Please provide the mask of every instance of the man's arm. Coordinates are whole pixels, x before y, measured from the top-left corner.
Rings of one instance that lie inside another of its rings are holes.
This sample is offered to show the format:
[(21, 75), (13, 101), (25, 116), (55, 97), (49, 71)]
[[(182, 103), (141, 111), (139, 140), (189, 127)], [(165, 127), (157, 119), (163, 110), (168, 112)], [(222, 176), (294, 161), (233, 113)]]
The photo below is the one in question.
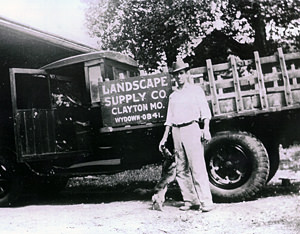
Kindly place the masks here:
[(211, 111), (208, 104), (205, 93), (201, 87), (197, 88), (199, 89), (197, 97), (198, 97), (198, 103), (200, 111), (201, 120), (202, 120), (204, 124), (203, 127), (203, 131), (202, 140), (207, 141), (211, 140), (210, 127), (209, 128), (210, 122), (210, 120), (212, 116), (211, 113)]
[(211, 135), (209, 126), (210, 120), (211, 119), (206, 119), (208, 118), (204, 119), (204, 120), (203, 136), (202, 137), (204, 141), (208, 141), (211, 140)]
[(166, 125), (164, 133), (162, 138), (159, 144), (159, 151), (162, 152), (162, 146), (165, 145), (166, 141), (167, 143), (168, 136), (170, 132), (171, 128), (171, 126)]

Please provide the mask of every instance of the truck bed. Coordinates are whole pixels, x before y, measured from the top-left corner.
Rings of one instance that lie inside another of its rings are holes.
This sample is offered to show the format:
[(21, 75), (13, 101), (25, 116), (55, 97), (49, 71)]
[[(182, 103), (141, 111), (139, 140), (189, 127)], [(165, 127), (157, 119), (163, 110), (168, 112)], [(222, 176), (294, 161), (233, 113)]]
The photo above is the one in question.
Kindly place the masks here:
[[(254, 52), (254, 59), (246, 60), (241, 60), (235, 56), (231, 56), (227, 63), (217, 64), (213, 64), (209, 58), (206, 62), (206, 66), (194, 68), (190, 70), (192, 79), (191, 82), (201, 86), (204, 90), (215, 121), (246, 116), (255, 116), (261, 114), (269, 114), (286, 110), (300, 109), (300, 52), (294, 53), (284, 54), (282, 48), (278, 48), (278, 51), (272, 56), (260, 57), (258, 52)], [(128, 124), (123, 126), (105, 127), (101, 128), (100, 132), (126, 131), (136, 129), (157, 127), (163, 125), (164, 121), (158, 122), (153, 122), (149, 121), (142, 124)]]
[(237, 64), (237, 60), (232, 56), (229, 62), (220, 64), (212, 65), (211, 60), (207, 60), (206, 66), (191, 69), (192, 78), (192, 82), (201, 85), (207, 96), (208, 101), (211, 108), (214, 119), (232, 118), (237, 116), (256, 115), (262, 113), (281, 111), (287, 109), (295, 109), (300, 108), (300, 52), (294, 53), (284, 54), (281, 48), (278, 48), (278, 52), (272, 56), (264, 57), (259, 57), (258, 52), (254, 52), (254, 60), (244, 60), (242, 64)]

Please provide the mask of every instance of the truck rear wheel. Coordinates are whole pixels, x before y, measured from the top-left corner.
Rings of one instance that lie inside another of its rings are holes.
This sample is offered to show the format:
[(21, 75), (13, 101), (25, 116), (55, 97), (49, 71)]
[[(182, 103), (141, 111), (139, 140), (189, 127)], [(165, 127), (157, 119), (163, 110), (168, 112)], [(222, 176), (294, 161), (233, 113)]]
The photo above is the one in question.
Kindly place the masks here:
[(22, 181), (20, 175), (19, 175), (15, 164), (7, 159), (7, 157), (3, 156), (4, 152), (0, 152), (0, 205), (1, 207), (8, 206), (12, 205), (14, 201), (16, 201), (20, 194), (22, 189)]
[(240, 132), (220, 132), (212, 138), (212, 140), (205, 146), (205, 155), (207, 167), (212, 193), (215, 197), (231, 201), (234, 200), (244, 200), (253, 197), (267, 182), (269, 171), (269, 161), (267, 152), (263, 144), (256, 138), (248, 133)]

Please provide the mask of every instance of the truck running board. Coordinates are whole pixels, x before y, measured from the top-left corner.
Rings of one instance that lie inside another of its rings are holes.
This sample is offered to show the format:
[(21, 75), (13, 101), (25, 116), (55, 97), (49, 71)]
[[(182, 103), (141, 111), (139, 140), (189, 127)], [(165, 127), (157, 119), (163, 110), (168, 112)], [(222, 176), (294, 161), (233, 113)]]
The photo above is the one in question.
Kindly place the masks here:
[(82, 163), (75, 164), (69, 167), (68, 168), (68, 169), (84, 167), (91, 166), (97, 166), (114, 165), (120, 165), (121, 163), (121, 159), (111, 159), (109, 160), (103, 160), (93, 161)]

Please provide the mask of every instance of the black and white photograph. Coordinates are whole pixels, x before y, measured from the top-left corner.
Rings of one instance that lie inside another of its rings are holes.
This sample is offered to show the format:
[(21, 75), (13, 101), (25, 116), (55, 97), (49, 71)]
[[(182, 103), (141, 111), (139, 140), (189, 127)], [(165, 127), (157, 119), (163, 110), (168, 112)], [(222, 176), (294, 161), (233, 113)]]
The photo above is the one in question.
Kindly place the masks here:
[(300, 234), (300, 1), (290, 0), (14, 0), (2, 1), (0, 9), (0, 234), (183, 234), (274, 234)]

